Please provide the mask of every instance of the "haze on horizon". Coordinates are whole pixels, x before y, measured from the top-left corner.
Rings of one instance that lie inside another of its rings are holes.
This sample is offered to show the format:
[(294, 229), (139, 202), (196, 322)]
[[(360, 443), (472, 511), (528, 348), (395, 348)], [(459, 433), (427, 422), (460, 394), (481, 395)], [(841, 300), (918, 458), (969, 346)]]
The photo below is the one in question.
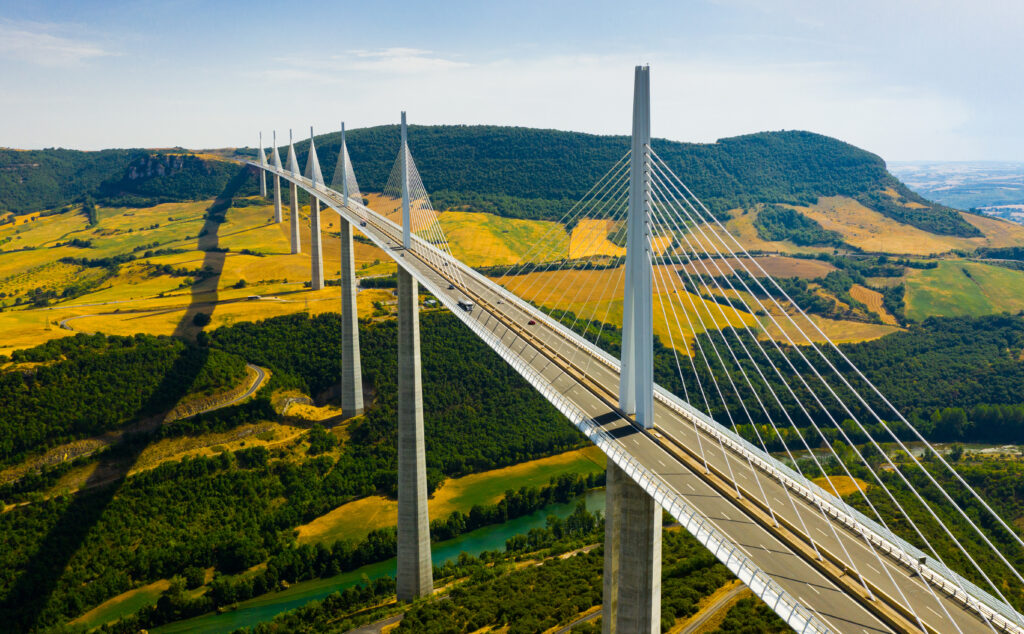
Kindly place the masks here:
[(312, 123), (318, 133), (335, 131), (341, 118), (352, 128), (397, 122), (399, 110), (408, 110), (410, 123), (517, 125), (610, 134), (628, 134), (633, 65), (652, 65), (652, 125), (655, 136), (698, 143), (761, 130), (804, 129), (834, 136), (894, 160), (1024, 160), (1024, 136), (1018, 111), (1024, 96), (1018, 61), (1024, 57), (1024, 4), (994, 0), (865, 0), (854, 3), (824, 3), (811, 0), (746, 0), (654, 0), (637, 7), (623, 2), (447, 2), (440, 8), (407, 1), (323, 2), (296, 11), (262, 0), (147, 2), (76, 0), (6, 0), (0, 4), (0, 146), (21, 148), (214, 147), (254, 145), (260, 129), (268, 145), (272, 128), (286, 141), (289, 126), (303, 139)]

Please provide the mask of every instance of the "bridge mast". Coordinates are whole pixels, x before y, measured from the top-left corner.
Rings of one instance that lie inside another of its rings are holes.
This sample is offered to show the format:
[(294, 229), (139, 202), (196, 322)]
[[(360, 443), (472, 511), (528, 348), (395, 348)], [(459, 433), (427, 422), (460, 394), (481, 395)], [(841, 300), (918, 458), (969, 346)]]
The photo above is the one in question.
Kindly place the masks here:
[[(661, 605), (661, 508), (650, 495), (610, 459), (607, 469), (606, 519), (602, 630), (606, 634), (660, 633)], [(649, 257), (650, 171), (648, 148), (650, 141), (649, 96), (649, 67), (636, 67), (635, 79), (629, 203), (627, 223), (627, 243), (619, 406), (626, 412), (635, 415), (637, 423), (645, 428), (653, 428), (653, 356), (651, 263)]]
[[(317, 196), (310, 195), (310, 216), (311, 220), (310, 231), (311, 259), (311, 290), (321, 290), (324, 286), (321, 226), (320, 201)], [(309, 152), (307, 159), (307, 176), (312, 182), (313, 188), (318, 189), (324, 185), (315, 145), (313, 128), (311, 125)]]
[(624, 294), (619, 405), (626, 413), (635, 414), (637, 423), (648, 430), (653, 427), (653, 321), (649, 218), (650, 214), (650, 118), (649, 67), (636, 67), (635, 77), (630, 178)]
[[(260, 196), (266, 197), (267, 195), (266, 170), (261, 169), (259, 175)], [(262, 131), (259, 134), (259, 145), (258, 156), (261, 167), (267, 167), (267, 161), (262, 141)]]
[[(290, 214), (291, 254), (297, 254), (301, 253), (301, 241), (300, 239), (298, 189), (296, 182), (294, 180), (290, 182)], [(289, 132), (288, 168), (294, 178), (300, 176), (300, 172), (294, 148), (291, 129)]]
[[(280, 176), (276, 172), (273, 177), (274, 187), (274, 197), (275, 223), (281, 223), (283, 220), (281, 199)], [(281, 171), (282, 167), (276, 141), (276, 129), (273, 132), (273, 166), (276, 171)]]
[(402, 110), (401, 117), (401, 178), (403, 245), (405, 249), (411, 249), (411, 230), (409, 184), (409, 169), (408, 160), (409, 154), (407, 142), (407, 134), (406, 113)]

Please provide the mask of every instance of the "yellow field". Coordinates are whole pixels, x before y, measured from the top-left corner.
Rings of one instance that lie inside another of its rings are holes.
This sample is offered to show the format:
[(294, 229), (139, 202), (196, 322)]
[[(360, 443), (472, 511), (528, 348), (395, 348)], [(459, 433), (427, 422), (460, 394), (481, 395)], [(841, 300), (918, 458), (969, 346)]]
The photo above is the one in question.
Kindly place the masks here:
[(881, 293), (855, 283), (850, 290), (850, 296), (854, 299), (863, 303), (886, 324), (891, 325), (898, 325), (897, 319), (884, 308)]
[(63, 242), (75, 237), (83, 237), (76, 235), (72, 235), (85, 229), (87, 220), (77, 207), (71, 211), (42, 218), (38, 213), (19, 216), (15, 223), (0, 226), (0, 240), (11, 236), (11, 241), (1, 246), (0, 249), (9, 251), (14, 249), (37, 248), (43, 246), (51, 246), (57, 242)]
[[(815, 315), (810, 315), (811, 321), (835, 343), (848, 343), (875, 340), (900, 329), (894, 326), (853, 321), (828, 319)], [(778, 341), (786, 341), (784, 333), (789, 335), (794, 343), (801, 344), (806, 343), (806, 338), (800, 334), (799, 329), (817, 343), (823, 343), (826, 339), (802, 316), (793, 316), (796, 326), (788, 320), (776, 316), (776, 321), (780, 324), (781, 329), (774, 324), (766, 317), (758, 317), (765, 332)]]
[[(79, 230), (74, 236), (92, 240), (95, 248), (47, 247), (13, 253), (0, 252), (0, 292), (19, 294), (30, 288), (59, 288), (72, 279), (79, 281), (104, 275), (103, 269), (79, 267), (56, 262), (64, 256), (96, 258), (131, 251), (138, 246), (189, 249), (183, 253), (160, 255), (122, 265), (118, 274), (89, 294), (39, 310), (10, 310), (0, 313), (0, 355), (78, 332), (135, 333), (195, 335), (190, 318), (199, 311), (213, 314), (211, 327), (302, 311), (316, 313), (340, 310), (339, 288), (333, 286), (314, 293), (301, 286), (310, 276), (308, 219), (303, 221), (302, 254), (290, 255), (290, 223), (273, 224), (271, 204), (229, 208), (224, 224), (206, 223), (201, 219), (210, 201), (158, 205), (147, 209), (100, 209), (100, 225)], [(340, 228), (337, 214), (327, 209), (321, 214), (325, 276), (330, 279), (340, 275), (340, 243), (334, 235)], [(387, 253), (369, 244), (353, 243), (358, 275), (387, 275), (396, 269)], [(56, 226), (77, 222), (72, 213), (34, 220), (19, 228), (36, 243), (51, 240)], [(194, 271), (208, 267), (220, 274), (193, 286), (178, 288), (187, 278), (153, 274), (150, 263)], [(392, 299), (389, 290), (369, 289), (358, 294), (361, 315), (372, 314), (372, 302)], [(231, 249), (227, 253), (199, 250), (200, 246)], [(247, 301), (249, 295), (279, 298), (274, 300)], [(269, 255), (261, 257), (239, 253), (244, 249)], [(242, 279), (247, 283), (243, 289), (231, 288)], [(57, 325), (66, 318), (68, 330)], [(205, 225), (208, 234), (199, 238)]]
[(454, 256), (471, 266), (508, 265), (517, 263), (527, 258), (532, 262), (543, 256), (550, 260), (564, 258), (569, 250), (569, 238), (561, 226), (553, 222), (502, 218), (491, 214), (456, 211), (445, 211), (438, 216)]
[[(996, 248), (1003, 247), (1024, 245), (1024, 225), (992, 217), (973, 214), (961, 211), (961, 216), (969, 223), (981, 230), (986, 236), (983, 243), (976, 245)], [(971, 239), (973, 243), (981, 239)]]
[[(485, 472), (447, 480), (434, 494), (429, 503), (430, 519), (444, 518), (455, 511), (468, 512), (475, 504), (495, 504), (503, 497), (506, 490), (547, 485), (552, 476), (563, 473), (597, 473), (605, 469), (604, 454), (596, 447), (591, 446), (542, 459)], [(297, 529), (300, 544), (341, 539), (359, 539), (375, 529), (393, 525), (397, 520), (397, 501), (379, 496), (369, 496), (343, 505)]]
[(811, 480), (816, 484), (829, 493), (835, 494), (836, 491), (842, 497), (861, 491), (867, 491), (869, 487), (867, 483), (858, 478), (853, 478), (846, 476), (824, 476)]
[(616, 228), (612, 220), (603, 220), (584, 218), (573, 228), (569, 245), (569, 259), (575, 259), (586, 258), (594, 255), (621, 256), (625, 254), (625, 248), (620, 247), (608, 240), (609, 233)]

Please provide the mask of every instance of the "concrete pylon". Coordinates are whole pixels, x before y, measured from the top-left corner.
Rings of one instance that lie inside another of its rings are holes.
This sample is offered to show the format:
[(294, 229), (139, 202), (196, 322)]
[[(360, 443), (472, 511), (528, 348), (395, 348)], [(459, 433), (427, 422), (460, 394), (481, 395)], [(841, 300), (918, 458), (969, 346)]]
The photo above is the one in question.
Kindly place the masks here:
[[(275, 223), (279, 223), (283, 222), (280, 180), (280, 176), (275, 173), (273, 178), (274, 188), (274, 199)], [(272, 164), (274, 169), (278, 171), (282, 171), (282, 166), (276, 143), (276, 129), (273, 133)]]
[(433, 592), (425, 461), (418, 312), (418, 284), (411, 274), (399, 266), (398, 273), (398, 506), (397, 531), (397, 598), (407, 602)]
[(364, 410), (361, 373), (361, 360), (359, 338), (353, 239), (352, 224), (342, 217), (340, 221), (341, 227), (341, 268), (342, 362), (341, 395), (342, 413), (346, 418), (362, 414)]
[(402, 163), (400, 168), (401, 174), (402, 218), (403, 240), (403, 246), (406, 250), (411, 248), (411, 222), (409, 184), (409, 155), (407, 139), (406, 111), (401, 111), (401, 137), (400, 154)]
[[(297, 254), (301, 253), (300, 224), (298, 194), (298, 188), (293, 180), (290, 184), (290, 212), (291, 254)], [(288, 170), (296, 177), (301, 176), (293, 144), (292, 131), (289, 131)]]
[(619, 405), (624, 412), (635, 415), (636, 422), (645, 429), (653, 428), (653, 301), (649, 219), (651, 201), (650, 148), (650, 128), (649, 67), (637, 66), (635, 70), (632, 146), (630, 161), (630, 175), (624, 292)]
[[(259, 134), (259, 143), (258, 156), (260, 165), (264, 168), (267, 167), (267, 160), (262, 141), (262, 131)], [(259, 177), (260, 195), (263, 197), (267, 197), (266, 171), (262, 168), (259, 173)]]
[[(324, 286), (323, 260), (322, 249), (320, 206), (320, 200), (311, 193), (310, 198), (310, 226), (311, 286), (312, 290), (321, 290)], [(307, 159), (306, 177), (312, 181), (314, 188), (323, 187), (323, 180), (314, 142), (313, 128), (311, 126), (309, 153)]]
[(658, 634), (661, 630), (661, 522), (662, 510), (654, 500), (621, 469), (608, 461), (606, 487), (604, 585), (602, 618), (604, 634)]

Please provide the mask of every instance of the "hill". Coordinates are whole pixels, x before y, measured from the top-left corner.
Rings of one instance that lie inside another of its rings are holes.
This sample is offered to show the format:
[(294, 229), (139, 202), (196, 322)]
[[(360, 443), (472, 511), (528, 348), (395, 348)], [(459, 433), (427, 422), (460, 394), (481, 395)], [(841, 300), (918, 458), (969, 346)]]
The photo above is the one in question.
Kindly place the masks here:
[[(881, 157), (832, 138), (806, 131), (761, 132), (721, 140), (712, 144), (695, 144), (656, 139), (653, 149), (723, 219), (729, 210), (750, 208), (763, 203), (813, 206), (822, 197), (844, 196), (890, 219), (940, 236), (981, 237), (984, 232), (952, 209), (921, 198), (889, 173)], [(628, 149), (628, 137), (499, 126), (411, 126), (410, 135), (417, 163), (437, 208), (491, 212), (504, 217), (556, 220)], [(0, 154), (0, 208), (20, 213), (52, 208), (79, 200), (87, 194), (114, 203), (137, 205), (214, 197), (231, 178), (233, 165), (216, 155), (180, 151), (110, 150), (99, 152), (3, 150)], [(398, 126), (380, 126), (350, 131), (349, 146), (355, 171), (365, 191), (381, 191), (391, 170), (399, 140)], [(320, 160), (325, 174), (333, 173), (340, 142), (340, 133), (317, 136)], [(305, 164), (309, 144), (307, 140), (295, 144), (300, 163)], [(235, 159), (253, 158), (256, 150), (236, 150)]]

